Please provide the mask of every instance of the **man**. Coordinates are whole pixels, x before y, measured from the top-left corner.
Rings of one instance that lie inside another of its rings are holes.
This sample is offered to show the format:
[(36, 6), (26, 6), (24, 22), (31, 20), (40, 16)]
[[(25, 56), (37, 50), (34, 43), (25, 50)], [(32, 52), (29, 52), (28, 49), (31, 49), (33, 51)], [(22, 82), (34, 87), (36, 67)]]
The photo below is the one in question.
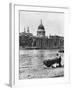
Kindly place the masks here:
[(56, 58), (57, 58), (57, 62), (61, 68), (61, 55), (57, 53)]
[(54, 60), (54, 65), (53, 63), (52, 67), (61, 67), (61, 55), (57, 53), (56, 56), (56, 60)]
[(47, 67), (57, 67), (57, 66), (61, 67), (61, 57), (57, 52), (56, 58), (55, 58), (51, 60), (47, 60), (43, 62)]

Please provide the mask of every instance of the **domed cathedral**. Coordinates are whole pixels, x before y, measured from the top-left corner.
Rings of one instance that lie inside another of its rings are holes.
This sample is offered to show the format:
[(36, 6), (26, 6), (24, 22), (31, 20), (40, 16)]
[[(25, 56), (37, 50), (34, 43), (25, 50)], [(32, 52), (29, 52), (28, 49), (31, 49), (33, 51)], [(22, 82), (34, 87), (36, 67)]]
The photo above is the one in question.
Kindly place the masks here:
[(36, 47), (40, 49), (44, 49), (47, 48), (47, 41), (48, 39), (45, 35), (45, 29), (42, 23), (42, 19), (41, 18), (41, 22), (39, 26), (38, 27), (37, 34), (36, 43)]
[(45, 35), (45, 29), (42, 23), (42, 19), (41, 18), (41, 23), (38, 27), (37, 34), (38, 37), (44, 37)]
[(22, 46), (26, 48), (29, 47), (27, 48), (38, 49), (51, 49), (64, 48), (64, 37), (53, 35), (55, 36), (48, 36), (50, 37), (46, 36), (45, 35), (46, 32), (42, 22), (42, 21), (41, 19), (40, 24), (37, 29), (37, 36), (33, 36), (33, 35), (30, 31), (28, 26), (26, 30), (24, 27), (24, 32), (19, 33), (19, 40), (20, 46)]

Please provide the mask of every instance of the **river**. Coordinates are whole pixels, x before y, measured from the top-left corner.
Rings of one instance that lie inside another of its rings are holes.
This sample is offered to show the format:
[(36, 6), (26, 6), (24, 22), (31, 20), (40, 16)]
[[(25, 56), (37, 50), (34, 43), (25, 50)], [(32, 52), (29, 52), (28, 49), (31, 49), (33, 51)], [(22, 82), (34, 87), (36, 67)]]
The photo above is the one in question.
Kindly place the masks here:
[[(32, 72), (29, 71), (33, 70), (37, 70), (35, 71), (39, 70), (43, 70), (44, 67), (43, 62), (45, 60), (51, 59), (56, 57), (56, 55), (58, 52), (59, 51), (54, 49), (52, 50), (20, 50), (19, 54), (20, 56), (19, 57), (19, 61), (20, 75), (23, 75), (21, 76), (23, 77), (19, 76), (21, 77), (19, 78), (23, 78), (24, 76), (22, 73), (27, 74)], [(64, 62), (64, 57), (63, 52), (61, 55), (62, 59), (61, 63), (63, 64)], [(24, 72), (25, 72), (26, 73), (24, 73)]]

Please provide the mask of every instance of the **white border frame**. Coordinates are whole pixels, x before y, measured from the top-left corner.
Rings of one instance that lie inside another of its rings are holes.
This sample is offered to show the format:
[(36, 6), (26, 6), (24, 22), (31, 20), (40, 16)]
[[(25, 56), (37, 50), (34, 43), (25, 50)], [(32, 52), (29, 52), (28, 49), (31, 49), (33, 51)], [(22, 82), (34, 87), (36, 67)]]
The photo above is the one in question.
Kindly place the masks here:
[[(68, 32), (69, 22), (68, 13), (69, 15), (69, 8), (67, 7), (58, 7), (38, 6), (29, 5), (17, 4), (10, 4), (10, 49), (11, 47), (10, 54), (10, 80), (9, 78), (10, 82), (10, 86), (12, 87), (13, 86), (39, 86), (39, 84), (43, 85), (46, 84), (44, 85), (59, 83), (69, 83), (70, 79), (69, 72), (70, 74), (69, 70), (70, 72), (69, 59), (69, 49), (67, 36)], [(19, 80), (19, 10), (31, 10), (36, 11), (34, 10), (39, 11), (48, 11), (53, 12), (60, 13), (64, 12), (65, 17), (64, 20), (65, 18), (64, 25), (65, 25), (64, 30), (64, 48), (65, 46), (64, 51), (65, 49), (64, 56), (64, 61), (65, 59), (64, 64), (65, 62), (64, 71), (64, 75), (65, 75), (63, 79), (63, 77), (61, 78), (53, 78), (37, 79), (28, 79), (26, 80), (22, 79), (24, 80)]]

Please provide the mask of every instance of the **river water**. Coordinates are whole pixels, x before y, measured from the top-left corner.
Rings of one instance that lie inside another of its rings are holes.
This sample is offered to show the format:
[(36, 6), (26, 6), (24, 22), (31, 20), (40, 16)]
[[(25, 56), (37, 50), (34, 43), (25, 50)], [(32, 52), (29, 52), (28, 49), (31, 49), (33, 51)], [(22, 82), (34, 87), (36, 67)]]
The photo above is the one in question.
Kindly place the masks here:
[[(40, 70), (38, 69), (42, 70), (41, 69), (43, 70), (44, 67), (43, 62), (45, 60), (51, 59), (56, 57), (56, 55), (58, 52), (59, 51), (54, 49), (52, 50), (20, 50), (20, 51), (19, 55), (20, 53), (19, 60), (19, 65), (20, 71), (20, 75), (26, 71), (30, 72), (30, 70)], [(61, 55), (62, 59), (61, 63), (63, 64), (64, 62), (64, 57), (63, 52)]]

